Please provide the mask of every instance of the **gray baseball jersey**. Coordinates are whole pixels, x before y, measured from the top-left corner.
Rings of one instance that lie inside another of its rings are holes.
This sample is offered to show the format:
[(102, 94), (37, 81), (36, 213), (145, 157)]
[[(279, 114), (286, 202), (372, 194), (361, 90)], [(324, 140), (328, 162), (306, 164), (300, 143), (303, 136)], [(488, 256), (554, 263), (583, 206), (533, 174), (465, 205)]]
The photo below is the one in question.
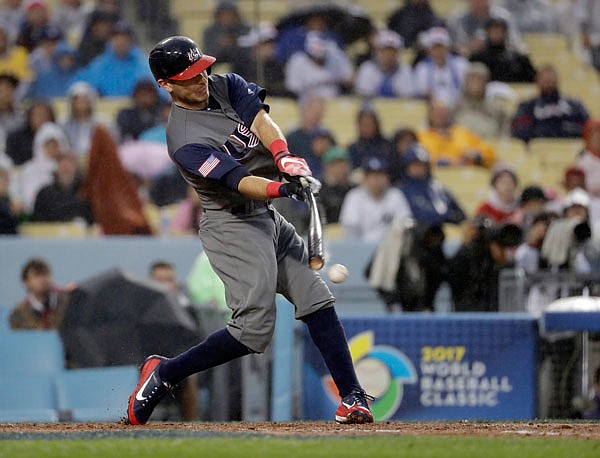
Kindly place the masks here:
[(234, 311), (227, 330), (238, 340), (254, 352), (263, 352), (273, 335), (275, 320), (275, 295), (278, 291), (294, 304), (296, 319), (325, 307), (332, 306), (335, 299), (319, 275), (308, 267), (306, 249), (303, 241), (291, 225), (268, 203), (248, 199), (237, 191), (238, 181), (249, 174), (277, 180), (278, 173), (270, 153), (250, 130), (254, 118), (261, 109), (270, 109), (264, 102), (266, 93), (264, 89), (233, 74), (209, 76), (209, 104), (206, 110), (189, 110), (173, 105), (167, 128), (167, 140), (169, 153), (184, 178), (199, 194), (204, 211), (200, 224), (199, 236), (212, 267), (225, 284), (227, 305)]

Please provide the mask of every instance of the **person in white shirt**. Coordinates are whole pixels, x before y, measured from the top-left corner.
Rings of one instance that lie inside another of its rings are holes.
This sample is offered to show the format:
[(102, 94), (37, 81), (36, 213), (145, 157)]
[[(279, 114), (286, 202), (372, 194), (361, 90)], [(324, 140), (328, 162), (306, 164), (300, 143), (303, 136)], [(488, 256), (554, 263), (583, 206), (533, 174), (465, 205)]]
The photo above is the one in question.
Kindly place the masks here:
[(403, 40), (396, 32), (389, 30), (381, 30), (375, 40), (375, 57), (363, 63), (359, 66), (355, 80), (355, 92), (359, 95), (365, 97), (393, 97), (404, 98), (414, 96), (412, 68), (401, 63), (400, 58), (400, 52), (403, 47)]
[(409, 205), (401, 191), (391, 186), (387, 163), (377, 157), (370, 157), (363, 165), (364, 176), (361, 185), (348, 192), (343, 202), (340, 215), (340, 222), (346, 237), (359, 239), (366, 242), (378, 242), (382, 240), (391, 222), (397, 219), (411, 218), (412, 214)]
[(449, 105), (453, 105), (461, 95), (462, 86), (469, 64), (467, 60), (461, 56), (451, 54), (451, 40), (447, 30), (442, 27), (434, 27), (427, 31), (423, 41), (428, 51), (428, 56), (415, 66), (414, 78), (417, 96), (442, 100)]
[(317, 32), (309, 32), (306, 37), (305, 50), (294, 53), (288, 61), (285, 67), (285, 84), (287, 89), (296, 94), (301, 103), (306, 98), (315, 97), (332, 98), (338, 96), (342, 87), (348, 87), (351, 83), (353, 70), (350, 61), (344, 52), (333, 42), (324, 38)]

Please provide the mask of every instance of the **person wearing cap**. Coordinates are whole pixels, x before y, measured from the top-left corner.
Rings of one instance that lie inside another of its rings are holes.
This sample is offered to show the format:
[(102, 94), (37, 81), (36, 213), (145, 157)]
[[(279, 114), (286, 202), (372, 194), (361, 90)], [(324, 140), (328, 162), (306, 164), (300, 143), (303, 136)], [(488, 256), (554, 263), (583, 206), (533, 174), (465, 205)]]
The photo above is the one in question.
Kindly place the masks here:
[(323, 206), (326, 224), (334, 224), (339, 222), (340, 211), (345, 197), (349, 191), (356, 186), (351, 180), (351, 173), (352, 171), (349, 153), (344, 149), (337, 146), (331, 146), (325, 153), (321, 159), (323, 171), (323, 187), (318, 197), (318, 201)]
[(364, 175), (360, 185), (348, 192), (343, 202), (339, 219), (346, 237), (367, 242), (380, 242), (393, 220), (404, 220), (412, 216), (409, 204), (400, 190), (391, 186), (388, 165), (386, 161), (377, 157), (368, 157), (363, 162), (361, 169)]
[(387, 27), (400, 35), (402, 38), (406, 47), (410, 48), (417, 44), (418, 35), (436, 25), (442, 23), (442, 19), (438, 17), (433, 9), (429, 0), (405, 0), (404, 5), (391, 13), (387, 20)]
[(509, 118), (501, 103), (497, 103), (497, 98), (489, 97), (487, 91), (490, 75), (489, 69), (484, 64), (477, 62), (469, 65), (463, 85), (461, 96), (453, 110), (453, 118), (456, 124), (466, 126), (475, 134), (484, 139), (495, 139), (508, 135)]
[(486, 24), (485, 32), (486, 34), (484, 47), (479, 51), (471, 55), (470, 60), (473, 62), (480, 62), (486, 65), (490, 72), (490, 80), (497, 81), (509, 83), (526, 83), (533, 82), (535, 78), (535, 69), (528, 56), (508, 46), (508, 24), (506, 20), (501, 18), (490, 18)]
[(454, 104), (460, 95), (463, 82), (469, 63), (464, 57), (451, 53), (452, 42), (448, 31), (442, 27), (434, 27), (425, 32), (424, 43), (427, 50), (427, 56), (416, 65), (414, 72), (414, 79), (416, 87), (416, 95), (423, 98), (434, 98), (443, 100), (450, 104)]
[(36, 75), (48, 70), (51, 68), (54, 60), (54, 55), (57, 45), (62, 41), (63, 37), (61, 30), (53, 24), (49, 24), (43, 31), (36, 46), (29, 55), (28, 64), (31, 71)]
[(595, 198), (600, 197), (600, 119), (591, 119), (586, 122), (583, 130), (584, 150), (578, 158), (576, 162), (579, 167), (585, 171), (585, 189)]
[(487, 143), (465, 127), (461, 125), (456, 124), (452, 118), (450, 108), (446, 101), (433, 99), (429, 102), (427, 116), (428, 128), (419, 133), (419, 141), (429, 153), (433, 164), (446, 166), (467, 165), (473, 165), (489, 168), (495, 163), (495, 151), (492, 146)]
[(289, 97), (294, 96), (285, 88), (285, 77), (283, 64), (275, 58), (275, 52), (276, 40), (278, 33), (274, 25), (268, 22), (264, 22), (252, 29), (249, 33), (238, 38), (238, 49), (234, 54), (232, 60), (232, 72), (236, 73), (250, 81), (255, 81), (264, 86), (269, 87), (271, 96)]
[(519, 201), (517, 192), (518, 184), (518, 179), (515, 168), (507, 163), (499, 162), (494, 165), (491, 171), (491, 189), (485, 201), (476, 209), (475, 216), (477, 217), (490, 219), (493, 223), (503, 223), (509, 221), (517, 210)]
[(124, 22), (119, 22), (114, 25), (109, 43), (103, 54), (99, 55), (86, 66), (79, 70), (75, 76), (75, 81), (84, 81), (92, 85), (98, 92), (101, 97), (125, 97), (132, 96), (135, 85), (141, 80), (146, 79), (153, 80), (152, 75), (148, 68), (145, 56), (135, 43), (134, 32), (130, 25)]
[(400, 58), (400, 52), (403, 48), (402, 39), (397, 33), (390, 30), (381, 30), (375, 40), (375, 57), (361, 64), (357, 71), (354, 84), (355, 94), (365, 97), (378, 97), (397, 98), (410, 97), (414, 96), (412, 68), (402, 64)]
[(306, 34), (305, 49), (294, 53), (285, 64), (285, 87), (294, 94), (301, 103), (305, 98), (317, 96), (329, 99), (338, 96), (342, 90), (351, 86), (353, 70), (347, 55), (333, 42), (329, 40), (319, 32), (311, 31)]
[(446, 223), (459, 224), (466, 219), (466, 215), (452, 194), (440, 183), (434, 180), (431, 170), (429, 156), (427, 152), (419, 143), (410, 146), (402, 157), (402, 166), (405, 172), (405, 176), (397, 185), (410, 205), (411, 212), (416, 222), (427, 226), (436, 225), (442, 225)]
[(250, 32), (250, 28), (243, 19), (238, 6), (235, 1), (227, 0), (219, 0), (214, 11), (214, 22), (206, 27), (203, 32), (203, 49), (207, 54), (219, 56), (219, 61), (225, 63), (233, 63), (236, 55), (240, 50), (238, 39)]
[(77, 53), (79, 66), (86, 66), (95, 58), (103, 53), (110, 39), (113, 27), (117, 23), (119, 16), (112, 12), (96, 9), (90, 14), (85, 23), (85, 27), (81, 39), (78, 43)]
[(518, 225), (523, 229), (525, 233), (528, 233), (534, 219), (537, 215), (546, 211), (553, 212), (552, 206), (548, 205), (548, 198), (543, 189), (535, 185), (527, 185), (521, 192), (519, 199), (519, 205), (517, 209), (510, 218), (510, 222)]
[(50, 13), (48, 5), (45, 0), (27, 0), (24, 5), (25, 15), (24, 20), (21, 24), (16, 41), (17, 45), (25, 47), (28, 52), (32, 52), (37, 46), (41, 40), (47, 28), (50, 24)]
[(536, 76), (536, 85), (538, 89), (538, 95), (519, 104), (511, 122), (511, 135), (526, 142), (536, 138), (577, 138), (581, 137), (584, 125), (589, 118), (589, 114), (583, 103), (577, 99), (565, 96), (560, 92), (558, 72), (553, 65), (547, 64), (538, 69)]

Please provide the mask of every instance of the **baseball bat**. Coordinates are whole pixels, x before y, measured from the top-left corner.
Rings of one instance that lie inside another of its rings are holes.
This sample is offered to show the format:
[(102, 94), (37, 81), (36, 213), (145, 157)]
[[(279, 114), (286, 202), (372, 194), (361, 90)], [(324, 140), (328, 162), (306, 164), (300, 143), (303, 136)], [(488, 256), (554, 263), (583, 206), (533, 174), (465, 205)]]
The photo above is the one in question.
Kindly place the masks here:
[(315, 198), (310, 186), (305, 186), (303, 190), (305, 195), (305, 200), (309, 208), (310, 214), (310, 218), (308, 232), (308, 247), (309, 267), (314, 270), (319, 270), (323, 267), (325, 262), (324, 257), (323, 242), (322, 225), (318, 208)]

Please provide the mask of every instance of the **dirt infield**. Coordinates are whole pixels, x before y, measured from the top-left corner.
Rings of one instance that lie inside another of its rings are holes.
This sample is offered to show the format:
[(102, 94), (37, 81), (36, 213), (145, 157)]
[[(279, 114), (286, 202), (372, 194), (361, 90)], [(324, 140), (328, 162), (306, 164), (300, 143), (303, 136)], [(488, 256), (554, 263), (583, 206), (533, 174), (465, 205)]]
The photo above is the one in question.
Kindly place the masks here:
[(405, 423), (397, 422), (382, 422), (366, 425), (341, 425), (331, 422), (257, 423), (154, 423), (141, 427), (137, 427), (114, 423), (69, 423), (47, 424), (0, 424), (0, 438), (36, 437), (45, 438), (56, 434), (66, 439), (71, 434), (95, 437), (116, 436), (154, 435), (159, 436), (180, 435), (204, 437), (215, 435), (225, 435), (236, 434), (248, 436), (254, 435), (300, 437), (338, 436), (389, 435), (413, 436), (426, 435), (451, 436), (485, 436), (489, 437), (530, 436), (600, 440), (600, 422), (464, 422)]

